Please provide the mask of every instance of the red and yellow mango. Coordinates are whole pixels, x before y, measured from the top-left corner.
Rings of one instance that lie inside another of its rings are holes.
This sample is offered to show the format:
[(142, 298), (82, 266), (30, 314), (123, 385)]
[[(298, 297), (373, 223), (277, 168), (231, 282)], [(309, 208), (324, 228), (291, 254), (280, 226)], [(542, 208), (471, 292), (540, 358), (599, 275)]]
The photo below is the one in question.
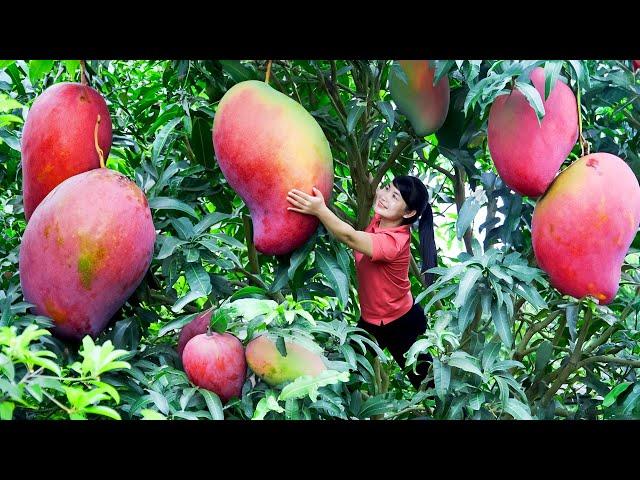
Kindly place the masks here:
[(570, 88), (558, 79), (545, 102), (544, 97), (545, 85), (544, 70), (538, 67), (531, 73), (531, 80), (544, 102), (545, 114), (540, 124), (534, 110), (521, 92), (515, 88), (510, 94), (500, 95), (491, 106), (488, 123), (488, 145), (492, 159), (501, 178), (508, 187), (522, 195), (537, 197), (543, 194), (556, 176), (560, 167), (571, 151), (578, 138), (578, 123), (576, 98)]
[(398, 63), (405, 75), (408, 83), (392, 69), (389, 78), (389, 89), (392, 97), (399, 110), (407, 117), (417, 135), (426, 136), (438, 130), (444, 123), (447, 116), (450, 99), (450, 90), (448, 78), (444, 77), (434, 86), (433, 84), (435, 69), (431, 67), (428, 60), (399, 60)]
[(640, 184), (630, 167), (618, 157), (607, 153), (595, 153), (583, 157), (576, 161), (559, 175), (536, 205), (532, 220), (532, 242), (538, 266), (549, 274), (551, 284), (562, 293), (578, 298), (590, 296), (598, 299), (601, 304), (610, 303), (616, 295), (619, 285), (622, 264), (640, 224)]
[(222, 98), (215, 116), (212, 134), (216, 157), (222, 171), (229, 184), (245, 202), (250, 211), (254, 228), (253, 238), (256, 249), (264, 254), (279, 255), (289, 253), (305, 243), (317, 228), (319, 222), (315, 216), (288, 211), (287, 191), (296, 188), (311, 194), (313, 185), (319, 189), (328, 202), (333, 188), (333, 159), (328, 142), (321, 128), (312, 116), (297, 102), (260, 81), (246, 81), (234, 85)]
[(247, 344), (245, 351), (247, 363), (251, 370), (268, 384), (273, 386), (292, 381), (301, 376), (306, 375), (316, 376), (326, 369), (323, 357), (294, 342), (284, 341), (287, 354), (284, 358), (278, 350), (274, 342), (266, 335), (261, 335)]
[(88, 334), (95, 337), (103, 331), (111, 318), (140, 284), (150, 264), (154, 251), (155, 230), (146, 197), (136, 184), (118, 172), (101, 168), (74, 176), (64, 181), (48, 194), (33, 214), (25, 230), (19, 253), (21, 283), (25, 300), (35, 305), (34, 313), (52, 318), (55, 323), (54, 332), (61, 337), (79, 339)]
[(112, 125), (108, 109), (104, 99), (97, 91), (86, 85), (65, 82), (53, 85), (44, 91), (34, 102), (29, 112), (24, 126), (21, 144), (22, 158), (24, 210), (27, 221), (37, 206), (53, 188), (69, 177), (100, 167), (99, 155), (96, 146), (96, 139), (106, 161), (110, 151), (112, 139)]

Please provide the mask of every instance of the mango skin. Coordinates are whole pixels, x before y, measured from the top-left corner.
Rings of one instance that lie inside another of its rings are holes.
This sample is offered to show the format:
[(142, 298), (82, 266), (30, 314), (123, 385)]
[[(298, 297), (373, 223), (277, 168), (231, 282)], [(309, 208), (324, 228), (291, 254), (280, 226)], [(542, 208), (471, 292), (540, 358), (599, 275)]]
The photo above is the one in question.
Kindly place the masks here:
[(136, 184), (120, 173), (104, 168), (100, 168), (77, 175), (64, 181), (48, 194), (34, 213), (26, 228), (20, 248), (19, 259), (20, 279), (25, 300), (35, 305), (34, 313), (52, 318), (55, 324), (54, 333), (63, 338), (80, 339), (86, 335), (97, 336), (105, 329), (110, 319), (140, 284), (149, 267), (154, 252), (155, 230), (146, 197)]
[(246, 374), (246, 361), (242, 344), (236, 337), (227, 333), (221, 334), (212, 331), (211, 335), (201, 334), (195, 336), (187, 342), (182, 355), (184, 369), (191, 382), (198, 386), (217, 394), (224, 404), (234, 397), (240, 397)]
[(34, 102), (27, 116), (21, 141), (23, 180), (23, 192), (25, 217), (28, 221), (35, 209), (49, 192), (56, 186), (69, 177), (100, 167), (99, 156), (95, 147), (94, 131), (99, 114), (100, 120), (98, 128), (98, 143), (104, 154), (105, 162), (109, 154), (112, 141), (112, 123), (105, 100), (94, 88), (78, 83), (63, 82), (53, 85), (45, 90)]
[(578, 122), (576, 98), (570, 88), (558, 79), (545, 102), (544, 99), (544, 69), (538, 67), (531, 73), (531, 80), (544, 101), (545, 115), (540, 125), (534, 111), (522, 93), (515, 88), (510, 94), (500, 95), (491, 106), (488, 122), (488, 144), (491, 156), (498, 172), (505, 184), (522, 196), (538, 197), (545, 192), (557, 174), (560, 167), (571, 151), (578, 138)]
[(640, 60), (633, 60), (633, 66), (634, 72), (639, 69), (640, 69)]
[(291, 252), (306, 242), (317, 228), (319, 221), (315, 216), (288, 211), (287, 192), (295, 187), (312, 195), (313, 185), (319, 189), (328, 203), (333, 185), (333, 159), (328, 142), (321, 128), (312, 116), (298, 103), (261, 81), (246, 81), (237, 84), (227, 91), (220, 103), (214, 119), (212, 135), (216, 157), (222, 171), (229, 184), (245, 202), (250, 211), (253, 223), (253, 241), (258, 252), (270, 255), (283, 255)]
[(607, 153), (596, 153), (580, 158), (560, 174), (543, 197), (537, 202), (532, 219), (532, 243), (538, 266), (549, 274), (551, 284), (562, 293), (578, 298), (589, 295), (598, 299), (600, 304), (610, 303), (616, 295), (619, 285), (622, 264), (640, 224), (640, 186), (636, 177), (628, 165), (618, 157)]
[(408, 119), (418, 136), (426, 136), (438, 130), (444, 123), (446, 119), (450, 100), (450, 90), (448, 78), (444, 77), (433, 87), (433, 82), (435, 71), (429, 64), (429, 60), (400, 60), (398, 61), (408, 80), (408, 85), (392, 69), (389, 75), (389, 91), (398, 108)]
[(321, 356), (294, 342), (285, 341), (285, 347), (288, 355), (284, 358), (277, 349), (275, 343), (266, 335), (261, 335), (247, 344), (245, 351), (247, 363), (253, 372), (268, 384), (274, 386), (287, 382), (292, 381), (301, 376), (306, 375), (316, 376), (327, 369)]
[(201, 334), (206, 333), (209, 326), (211, 317), (214, 310), (210, 309), (199, 315), (186, 325), (182, 329), (178, 340), (177, 349), (178, 354), (181, 358), (185, 347), (189, 340), (195, 336)]

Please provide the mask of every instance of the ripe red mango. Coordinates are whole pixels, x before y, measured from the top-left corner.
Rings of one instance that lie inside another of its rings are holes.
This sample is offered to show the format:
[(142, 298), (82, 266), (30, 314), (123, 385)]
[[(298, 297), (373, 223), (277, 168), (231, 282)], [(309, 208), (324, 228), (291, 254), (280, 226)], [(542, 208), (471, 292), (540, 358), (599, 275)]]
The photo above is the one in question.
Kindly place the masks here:
[(221, 100), (215, 116), (212, 135), (216, 157), (221, 169), (229, 184), (245, 202), (251, 213), (254, 229), (253, 238), (256, 249), (264, 254), (277, 255), (289, 253), (305, 243), (317, 228), (319, 220), (314, 216), (288, 211), (287, 192), (295, 187), (311, 194), (313, 186), (317, 187), (328, 202), (333, 185), (333, 163), (330, 148), (324, 133), (313, 117), (298, 103), (261, 81), (246, 81), (237, 84), (228, 91)]
[(392, 97), (399, 110), (408, 118), (417, 135), (426, 136), (436, 131), (442, 126), (446, 119), (450, 100), (450, 90), (448, 78), (444, 77), (434, 86), (433, 84), (435, 69), (430, 66), (428, 60), (399, 60), (398, 62), (408, 81), (406, 82), (392, 68), (389, 78), (389, 89)]
[(578, 138), (577, 102), (573, 93), (569, 87), (558, 79), (545, 102), (544, 100), (545, 81), (543, 68), (538, 67), (531, 73), (531, 80), (544, 102), (545, 114), (540, 124), (534, 110), (521, 92), (515, 88), (510, 94), (500, 95), (491, 106), (488, 123), (488, 144), (491, 156), (499, 174), (507, 186), (521, 195), (537, 197), (544, 193), (555, 177), (560, 167), (571, 151)]
[(55, 323), (54, 332), (63, 337), (79, 339), (88, 334), (95, 337), (103, 331), (111, 318), (140, 284), (150, 264), (154, 252), (155, 230), (146, 197), (136, 184), (120, 173), (104, 168), (99, 168), (71, 177), (52, 190), (35, 211), (25, 230), (20, 249), (19, 262), (21, 283), (25, 300), (35, 305), (35, 313), (52, 318)]
[(245, 352), (247, 363), (253, 372), (268, 384), (273, 386), (294, 380), (299, 377), (305, 375), (316, 376), (326, 369), (323, 357), (294, 342), (285, 341), (285, 346), (287, 353), (286, 358), (281, 355), (273, 341), (266, 335), (261, 335), (247, 344)]
[(242, 344), (236, 337), (227, 333), (222, 334), (213, 332), (209, 334), (200, 334), (195, 336), (187, 342), (182, 355), (183, 365), (188, 377), (194, 384), (217, 394), (223, 403), (234, 397), (240, 397), (246, 374), (246, 361)]
[(640, 69), (640, 60), (633, 60), (633, 65), (634, 71)]
[(29, 112), (24, 126), (21, 144), (23, 176), (23, 192), (25, 216), (28, 220), (37, 206), (53, 188), (69, 177), (100, 167), (100, 161), (96, 146), (95, 129), (99, 119), (97, 130), (97, 142), (103, 152), (105, 161), (109, 154), (112, 140), (112, 125), (108, 109), (103, 97), (91, 87), (77, 83), (64, 82), (53, 85), (44, 91), (34, 102)]
[(602, 305), (610, 303), (616, 295), (621, 275), (621, 266), (640, 224), (640, 186), (630, 167), (618, 157), (607, 153), (596, 153), (580, 158), (560, 174), (543, 197), (537, 202), (532, 219), (532, 240), (535, 256), (540, 267), (549, 274), (551, 284), (561, 292), (579, 298), (590, 295), (598, 299)]
[(177, 348), (178, 355), (182, 356), (185, 347), (189, 340), (195, 336), (201, 334), (206, 333), (208, 328), (213, 310), (209, 309), (198, 316), (182, 328), (178, 341)]

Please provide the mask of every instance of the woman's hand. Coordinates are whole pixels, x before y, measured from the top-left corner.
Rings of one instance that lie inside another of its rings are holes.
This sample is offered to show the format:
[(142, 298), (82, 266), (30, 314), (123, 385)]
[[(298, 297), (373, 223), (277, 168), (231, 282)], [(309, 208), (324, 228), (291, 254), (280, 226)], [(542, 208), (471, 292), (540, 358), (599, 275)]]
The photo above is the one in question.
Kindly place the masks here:
[(287, 195), (287, 200), (294, 207), (288, 207), (287, 210), (310, 215), (318, 216), (326, 206), (324, 198), (320, 190), (313, 186), (313, 196), (296, 189), (290, 190)]

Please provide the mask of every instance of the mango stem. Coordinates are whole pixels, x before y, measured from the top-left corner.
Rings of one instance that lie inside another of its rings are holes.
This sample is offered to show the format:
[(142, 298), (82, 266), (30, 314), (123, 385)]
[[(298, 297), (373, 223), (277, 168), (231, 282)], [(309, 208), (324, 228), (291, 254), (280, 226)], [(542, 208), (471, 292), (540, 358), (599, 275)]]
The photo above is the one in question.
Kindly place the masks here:
[(94, 139), (95, 147), (99, 157), (100, 161), (100, 166), (101, 168), (105, 168), (104, 153), (102, 149), (100, 147), (98, 141), (98, 131), (99, 125), (101, 121), (101, 117), (98, 113), (97, 119), (94, 130)]
[(582, 123), (581, 102), (581, 91), (580, 84), (578, 79), (576, 79), (577, 91), (577, 104), (579, 124), (579, 140), (581, 148), (581, 157), (585, 157), (585, 150), (588, 156), (590, 152), (590, 144), (586, 140), (583, 135)]
[(265, 83), (269, 83), (270, 76), (271, 72), (271, 68), (272, 60), (269, 60), (267, 64), (267, 67), (265, 79)]
[(87, 79), (86, 76), (86, 67), (85, 60), (80, 60), (81, 72), (81, 81), (82, 85), (88, 85)]

